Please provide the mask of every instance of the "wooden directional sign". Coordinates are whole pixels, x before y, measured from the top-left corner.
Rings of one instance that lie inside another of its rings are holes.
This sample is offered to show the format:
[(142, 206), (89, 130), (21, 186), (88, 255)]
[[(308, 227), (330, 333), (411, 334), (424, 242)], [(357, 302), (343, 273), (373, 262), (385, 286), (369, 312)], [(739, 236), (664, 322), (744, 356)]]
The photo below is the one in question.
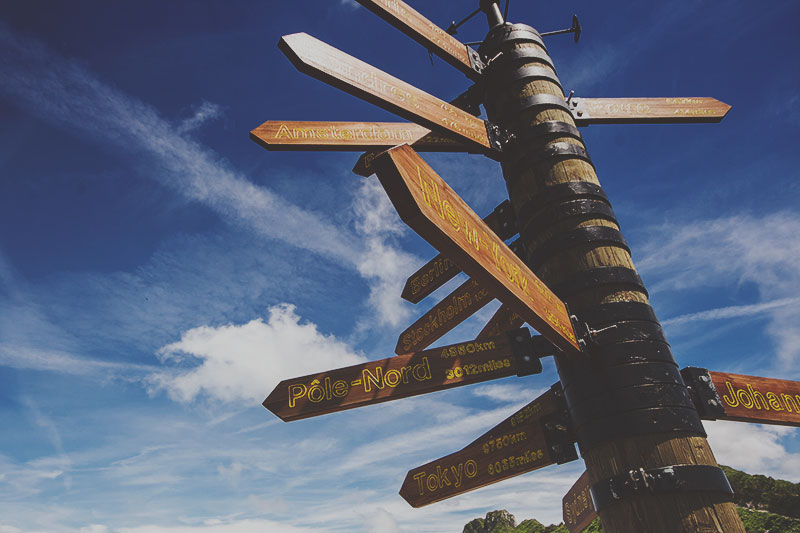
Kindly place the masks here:
[(577, 126), (606, 123), (613, 124), (688, 123), (709, 123), (720, 122), (732, 107), (713, 98), (705, 97), (679, 98), (666, 97), (664, 98), (571, 98), (570, 104)]
[(800, 426), (800, 382), (727, 373), (723, 372), (708, 371), (726, 414), (715, 418), (730, 420), (794, 426)]
[(493, 298), (481, 284), (471, 278), (462, 284), (400, 334), (395, 350), (398, 355), (424, 349), (443, 336), (490, 302)]
[(420, 507), (556, 463), (550, 454), (550, 449), (544, 435), (542, 419), (559, 412), (555, 395), (552, 389), (521, 409), (461, 450), (408, 471), (399, 493), (412, 507)]
[(413, 145), (415, 149), (420, 151), (465, 152), (470, 150), (462, 143), (450, 136), (432, 132), (428, 129), (413, 123), (403, 122), (321, 122), (299, 121), (267, 121), (250, 132), (250, 138), (268, 150), (308, 150), (359, 151), (378, 148), (385, 149), (405, 142)]
[(404, 2), (400, 0), (356, 0), (361, 4), (388, 22), (438, 56), (461, 71), (470, 78), (475, 79), (480, 78), (480, 73), (474, 67), (478, 59), (477, 54), (472, 50), (416, 11)]
[(453, 135), (467, 144), (488, 152), (492, 149), (484, 121), (466, 112), (341, 51), (304, 33), (298, 33), (282, 37), (278, 46), (295, 66), (301, 71), (407, 119), (438, 132)]
[(507, 331), (519, 328), (523, 325), (524, 320), (506, 304), (502, 304), (500, 308), (495, 313), (480, 332), (476, 338), (481, 339), (495, 336)]
[(572, 533), (577, 533), (581, 532), (598, 516), (595, 511), (589, 489), (590, 487), (589, 483), (588, 472), (584, 471), (562, 500), (563, 520), (566, 527)]
[(457, 264), (472, 278), (480, 282), (494, 297), (507, 304), (545, 337), (561, 349), (568, 352), (581, 351), (564, 303), (548, 288), (429, 166), (407, 145), (401, 145), (385, 152), (373, 160), (377, 175), (402, 220), (427, 241)]
[[(514, 350), (525, 350), (531, 341), (529, 330), (523, 330), (480, 341), (470, 341), (407, 354), (282, 381), (263, 402), (263, 406), (285, 421), (290, 421), (450, 388), (514, 375), (523, 371), (514, 354)], [(521, 336), (518, 332), (528, 333)]]

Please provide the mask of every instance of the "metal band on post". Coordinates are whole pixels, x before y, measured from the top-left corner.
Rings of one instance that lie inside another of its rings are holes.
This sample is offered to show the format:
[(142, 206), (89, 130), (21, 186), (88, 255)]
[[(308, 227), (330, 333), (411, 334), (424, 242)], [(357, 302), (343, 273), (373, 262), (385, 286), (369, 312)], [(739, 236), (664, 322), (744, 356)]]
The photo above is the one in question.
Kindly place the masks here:
[(629, 268), (612, 266), (610, 267), (599, 267), (582, 272), (573, 276), (569, 279), (554, 286), (552, 289), (560, 298), (565, 299), (569, 296), (581, 291), (604, 285), (615, 285), (628, 286), (647, 295), (647, 292), (637, 272)]
[(603, 226), (587, 226), (577, 228), (567, 232), (556, 234), (552, 238), (533, 249), (528, 251), (527, 258), (529, 264), (539, 266), (556, 254), (577, 246), (617, 246), (631, 252), (622, 234), (614, 228)]
[(530, 218), (520, 232), (526, 240), (532, 238), (532, 233), (543, 228), (573, 217), (580, 217), (605, 220), (616, 223), (616, 218), (612, 208), (607, 202), (596, 200), (580, 200), (580, 199), (552, 205)]

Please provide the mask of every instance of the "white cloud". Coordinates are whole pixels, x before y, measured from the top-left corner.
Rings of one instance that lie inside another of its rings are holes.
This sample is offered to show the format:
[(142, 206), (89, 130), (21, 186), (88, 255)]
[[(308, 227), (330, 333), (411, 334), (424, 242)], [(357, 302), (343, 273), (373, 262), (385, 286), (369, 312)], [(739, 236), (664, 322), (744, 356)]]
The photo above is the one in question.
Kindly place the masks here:
[(715, 320), (751, 316), (760, 313), (789, 305), (795, 305), (800, 304), (800, 298), (785, 298), (777, 300), (750, 305), (731, 306), (682, 315), (660, 321), (663, 326), (672, 326), (704, 320)]
[(222, 115), (221, 107), (210, 102), (204, 101), (195, 111), (193, 115), (181, 122), (177, 129), (177, 133), (184, 134), (195, 130), (210, 120), (218, 118)]
[(400, 533), (401, 531), (394, 516), (389, 512), (383, 508), (379, 508), (365, 517), (366, 533)]
[(519, 402), (528, 398), (537, 397), (548, 389), (544, 388), (538, 390), (527, 388), (521, 385), (501, 384), (491, 384), (487, 385), (474, 386), (471, 389), (472, 394), (479, 397), (484, 397), (499, 402)]
[[(201, 394), (226, 402), (243, 401), (260, 403), (280, 380), (363, 362), (366, 358), (355, 354), (349, 346), (333, 337), (321, 334), (314, 323), (301, 323), (293, 305), (283, 304), (270, 308), (268, 322), (258, 319), (245, 324), (214, 327), (204, 326), (185, 331), (180, 341), (164, 346), (158, 353), (164, 363), (179, 363), (177, 367), (152, 374), (148, 379), (154, 388), (166, 390), (170, 397), (181, 402), (188, 402)], [(200, 362), (186, 369), (182, 363)]]
[(781, 439), (797, 432), (797, 428), (726, 421), (716, 421), (714, 422), (704, 422), (710, 444), (718, 462), (749, 473), (766, 475), (794, 482), (800, 482), (800, 453), (790, 453), (782, 443)]

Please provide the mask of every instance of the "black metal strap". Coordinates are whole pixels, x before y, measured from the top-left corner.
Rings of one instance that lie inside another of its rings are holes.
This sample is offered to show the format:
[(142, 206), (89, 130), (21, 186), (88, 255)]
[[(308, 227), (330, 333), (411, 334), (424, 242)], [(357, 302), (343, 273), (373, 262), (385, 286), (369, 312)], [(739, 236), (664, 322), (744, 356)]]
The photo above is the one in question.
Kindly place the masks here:
[(500, 160), (504, 168), (508, 171), (514, 172), (514, 169), (536, 165), (541, 163), (569, 159), (580, 159), (594, 166), (592, 161), (583, 146), (568, 142), (558, 142), (545, 145), (543, 148), (522, 151), (510, 152), (503, 155)]
[(554, 204), (528, 219), (520, 233), (528, 241), (534, 236), (531, 234), (551, 225), (573, 217), (578, 217), (607, 220), (616, 223), (615, 215), (611, 206), (605, 201), (590, 199), (580, 199), (572, 201)]
[(686, 367), (681, 372), (699, 414), (702, 419), (711, 420), (715, 420), (726, 416), (724, 405), (706, 368)]
[(640, 385), (646, 383), (653, 384), (657, 383), (668, 384), (685, 385), (675, 362), (646, 362), (634, 364), (621, 365), (611, 368), (588, 367), (585, 371), (572, 375), (569, 380), (562, 379), (562, 384), (567, 393), (567, 397), (571, 405), (610, 391)]
[(671, 466), (651, 469), (638, 468), (596, 483), (589, 488), (595, 511), (599, 511), (624, 499), (643, 494), (667, 492), (712, 492), (727, 496), (727, 501), (733, 495), (733, 491), (725, 474), (719, 467), (708, 465), (675, 465)]
[(526, 263), (537, 267), (558, 253), (580, 245), (594, 246), (616, 246), (624, 249), (629, 252), (630, 250), (624, 237), (619, 231), (613, 228), (604, 226), (587, 226), (576, 228), (569, 231), (557, 234), (534, 249), (529, 249)]
[(589, 339), (592, 344), (596, 346), (604, 346), (638, 340), (652, 340), (662, 342), (667, 342), (664, 336), (662, 328), (658, 322), (646, 321), (623, 321), (611, 325), (589, 331), (590, 335)]
[(654, 340), (636, 340), (628, 342), (601, 346), (593, 346), (591, 353), (591, 360), (599, 366), (608, 367), (630, 363), (653, 362), (665, 362), (674, 363), (674, 358), (668, 343)]
[(522, 147), (525, 143), (533, 141), (540, 141), (553, 137), (568, 137), (582, 140), (581, 134), (577, 127), (569, 123), (561, 121), (544, 121), (534, 126), (522, 128), (522, 131), (515, 131), (515, 146)]
[(527, 47), (505, 51), (490, 65), (489, 69), (502, 68), (512, 68), (515, 66), (536, 62), (541, 62), (546, 64), (555, 70), (552, 60), (545, 51), (535, 47)]
[(551, 203), (567, 200), (584, 199), (596, 199), (608, 202), (608, 198), (606, 194), (600, 186), (591, 182), (579, 181), (572, 181), (546, 187), (533, 198), (522, 205), (519, 212), (523, 213), (528, 212), (535, 212), (547, 205)]
[(560, 381), (550, 387), (554, 394), (558, 408), (555, 413), (540, 418), (541, 430), (545, 440), (550, 458), (558, 464), (562, 464), (577, 459), (578, 455), (575, 446), (575, 438), (569, 413)]
[(495, 208), (493, 212), (496, 218), (497, 226), (496, 233), (498, 237), (504, 241), (516, 234), (518, 231), (514, 211), (509, 200), (505, 200)]
[(519, 101), (515, 102), (509, 102), (501, 115), (501, 123), (510, 123), (519, 118), (523, 112), (532, 109), (558, 108), (569, 112), (569, 106), (562, 96), (545, 93), (540, 94), (536, 94), (526, 97)]
[(551, 82), (562, 88), (562, 86), (559, 79), (551, 69), (540, 66), (522, 66), (510, 72), (506, 71), (487, 81), (490, 85), (498, 87), (506, 87), (511, 84), (522, 81), (526, 81), (543, 80)]
[(606, 391), (600, 394), (584, 398), (575, 404), (570, 397), (570, 411), (576, 426), (581, 426), (593, 419), (604, 416), (610, 413), (617, 413), (657, 407), (676, 407), (693, 408), (693, 403), (688, 390), (685, 385), (672, 383), (653, 383)]
[(542, 365), (539, 358), (555, 353), (556, 349), (545, 338), (543, 343), (540, 336), (532, 337), (529, 329), (525, 328), (521, 328), (516, 330), (506, 332), (516, 364), (517, 374), (519, 377), (529, 375), (542, 373)]
[(530, 26), (523, 24), (510, 24), (506, 23), (491, 30), (479, 47), (479, 51), (485, 56), (497, 50), (503, 44), (518, 42), (535, 42), (544, 49), (546, 49), (544, 42), (539, 32)]
[(658, 322), (657, 318), (653, 309), (649, 304), (641, 302), (612, 302), (595, 305), (575, 312), (575, 314), (592, 328), (599, 328), (606, 325), (628, 320), (640, 320), (645, 321)]
[(629, 287), (633, 290), (636, 290), (648, 295), (640, 277), (635, 271), (626, 267), (598, 267), (574, 275), (569, 279), (550, 288), (563, 300), (567, 299), (574, 294), (587, 289), (596, 288), (605, 285), (617, 285)]
[(630, 436), (657, 433), (683, 433), (706, 437), (705, 431), (694, 407), (689, 408), (679, 407), (658, 407), (615, 414), (607, 417), (592, 419), (582, 426), (576, 425), (574, 429), (581, 450), (588, 450), (602, 443)]

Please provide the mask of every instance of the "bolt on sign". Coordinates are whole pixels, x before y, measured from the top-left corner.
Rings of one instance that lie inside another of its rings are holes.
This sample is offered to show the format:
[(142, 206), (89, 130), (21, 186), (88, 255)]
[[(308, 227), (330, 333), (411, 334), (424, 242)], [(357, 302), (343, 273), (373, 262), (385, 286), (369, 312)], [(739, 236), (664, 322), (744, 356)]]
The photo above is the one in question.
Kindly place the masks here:
[[(559, 462), (552, 454), (552, 445), (545, 436), (550, 431), (545, 426), (560, 410), (555, 391), (550, 389), (461, 450), (408, 471), (399, 493), (412, 507), (420, 507)], [(569, 460), (576, 459), (573, 446)]]
[(666, 98), (570, 98), (569, 104), (577, 125), (582, 126), (607, 123), (612, 124), (690, 123), (716, 123), (721, 121), (732, 107), (714, 98), (706, 97), (679, 98), (668, 97)]
[(472, 278), (488, 289), (493, 296), (509, 306), (550, 341), (562, 350), (572, 352), (581, 350), (565, 305), (508, 247), (436, 173), (407, 145), (400, 145), (385, 152), (373, 160), (377, 175), (402, 220), (444, 255), (451, 258)]
[(461, 71), (470, 78), (477, 79), (480, 73), (476, 66), (478, 56), (475, 52), (416, 11), (404, 2), (400, 0), (356, 0), (362, 5), (422, 45), (427, 49)]
[(250, 138), (268, 150), (360, 151), (379, 148), (383, 150), (404, 142), (413, 145), (418, 151), (464, 152), (468, 151), (464, 144), (450, 136), (432, 132), (428, 129), (413, 123), (403, 122), (324, 122), (302, 121), (267, 121), (250, 132)]
[(464, 342), (407, 354), (281, 381), (263, 403), (264, 407), (286, 422), (362, 406), (515, 375), (527, 375), (529, 355), (521, 353), (530, 347), (531, 337), (527, 328), (485, 340)]
[(492, 151), (485, 122), (474, 116), (417, 88), (304, 33), (282, 36), (278, 46), (298, 70), (407, 119), (444, 134), (452, 134), (458, 139), (487, 153)]
[(394, 353), (401, 354), (420, 350), (427, 347), (467, 319), (490, 302), (493, 298), (486, 289), (477, 281), (470, 279), (462, 284), (400, 334)]
[(570, 533), (577, 533), (581, 532), (598, 516), (595, 511), (593, 502), (591, 497), (588, 472), (584, 472), (573, 485), (562, 500), (563, 521)]

